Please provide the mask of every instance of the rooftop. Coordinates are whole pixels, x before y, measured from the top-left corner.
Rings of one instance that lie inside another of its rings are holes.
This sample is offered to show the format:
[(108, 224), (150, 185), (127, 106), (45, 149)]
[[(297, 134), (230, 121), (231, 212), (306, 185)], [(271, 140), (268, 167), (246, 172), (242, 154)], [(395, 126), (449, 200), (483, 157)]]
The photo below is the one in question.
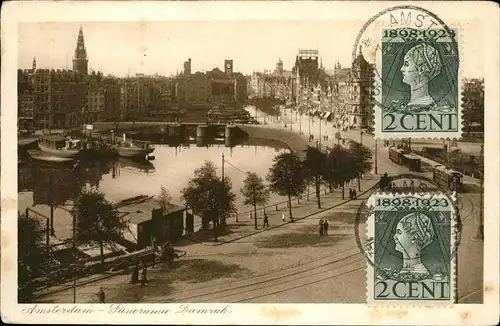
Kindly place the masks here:
[[(128, 204), (121, 206), (117, 209), (121, 216), (126, 220), (133, 224), (139, 224), (146, 221), (151, 220), (153, 208), (154, 209), (160, 208), (154, 197), (145, 197), (136, 201), (132, 201)], [(173, 206), (170, 213), (176, 212), (184, 209), (184, 207), (174, 204), (170, 204)]]

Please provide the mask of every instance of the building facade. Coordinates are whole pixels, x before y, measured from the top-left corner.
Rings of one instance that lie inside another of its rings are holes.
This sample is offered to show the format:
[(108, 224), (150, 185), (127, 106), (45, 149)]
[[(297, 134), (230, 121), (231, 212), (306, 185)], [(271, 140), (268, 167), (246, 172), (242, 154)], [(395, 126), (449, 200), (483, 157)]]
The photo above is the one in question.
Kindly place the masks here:
[(229, 105), (240, 104), (246, 101), (248, 94), (246, 77), (240, 73), (233, 70), (233, 60), (224, 60), (224, 72), (217, 67), (207, 72), (199, 72), (179, 75), (175, 80), (174, 87), (174, 97), (178, 103), (188, 105), (202, 106), (223, 105)]
[(298, 106), (301, 111), (305, 111), (309, 113), (322, 116), (333, 111), (332, 77), (327, 73), (322, 65), (318, 50), (299, 50), (293, 69), (293, 77), (292, 81), (291, 100)]
[(274, 71), (255, 72), (248, 78), (249, 92), (249, 97), (254, 98), (262, 98), (266, 97), (284, 100), (291, 97), (292, 77), (292, 71), (288, 71), (284, 70), (281, 57), (276, 64), (276, 67)]
[(366, 61), (362, 53), (362, 48), (360, 47), (359, 52), (352, 64), (351, 68), (342, 68), (338, 62), (335, 68), (335, 72), (333, 78), (333, 99), (335, 116), (335, 120), (339, 128), (362, 129), (370, 129), (374, 127), (373, 114), (374, 66)]
[(71, 128), (77, 126), (82, 120), (82, 113), (85, 109), (87, 102), (88, 81), (85, 77), (77, 72), (68, 70), (60, 70), (38, 69), (32, 73), (28, 71), (25, 73), (32, 74), (34, 112), (35, 124), (37, 128)]

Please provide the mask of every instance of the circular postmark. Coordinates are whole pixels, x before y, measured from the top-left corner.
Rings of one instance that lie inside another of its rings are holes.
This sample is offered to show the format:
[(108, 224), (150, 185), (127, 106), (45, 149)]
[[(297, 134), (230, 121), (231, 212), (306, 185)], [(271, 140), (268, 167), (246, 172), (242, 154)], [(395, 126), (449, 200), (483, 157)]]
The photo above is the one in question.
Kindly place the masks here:
[[(444, 198), (451, 206), (450, 214), (446, 214), (436, 211), (423, 212), (424, 220), (430, 220), (426, 217), (430, 216), (433, 221), (428, 223), (432, 225), (426, 234), (436, 239), (435, 245), (447, 245), (452, 247), (449, 250), (449, 259), (452, 260), (461, 241), (461, 231), (462, 225), (459, 207), (459, 201), (446, 190), (435, 184), (433, 180), (420, 175), (410, 174), (395, 175), (390, 177), (392, 182), (400, 180), (404, 181), (416, 180), (419, 182), (415, 184), (415, 190), (410, 193), (407, 187), (408, 191), (384, 192), (379, 191), (380, 188), (374, 187), (371, 194), (385, 194), (394, 196), (395, 200), (398, 204), (402, 202), (402, 198), (417, 200), (427, 205), (434, 200), (433, 205), (438, 206), (445, 203), (431, 198), (421, 198), (427, 194), (439, 194), (438, 198)], [(373, 258), (375, 255), (374, 249), (375, 241), (374, 237), (361, 241), (365, 237), (360, 237), (360, 224), (366, 221), (370, 218), (375, 218), (374, 211), (368, 206), (365, 200), (359, 206), (356, 213), (354, 226), (355, 240), (360, 251), (371, 266), (376, 267)], [(399, 242), (398, 238), (395, 233), (398, 226), (394, 223), (383, 232), (387, 232), (385, 239), (392, 243), (390, 250), (385, 250), (387, 255), (392, 256), (390, 259), (401, 259), (401, 253), (404, 249)], [(436, 226), (438, 218), (449, 224), (453, 238), (453, 244), (451, 241), (447, 244), (437, 233)], [(407, 210), (408, 214), (399, 215), (398, 220), (403, 220), (407, 216), (414, 214), (411, 210)], [(426, 259), (427, 252), (422, 250), (420, 258)], [(454, 214), (454, 220), (451, 220), (451, 214)], [(423, 230), (420, 223), (419, 232)], [(361, 232), (365, 233), (367, 231), (363, 228)]]
[[(407, 112), (409, 105), (421, 105), (430, 103), (444, 113), (457, 110), (459, 101), (458, 87), (459, 51), (456, 31), (452, 29), (437, 15), (422, 7), (407, 5), (401, 5), (388, 8), (376, 14), (365, 23), (358, 34), (353, 45), (352, 56), (353, 67), (357, 71), (362, 71), (362, 65), (371, 66), (370, 73), (370, 78), (360, 77), (372, 84), (373, 94), (372, 103), (377, 107), (396, 112)], [(427, 98), (427, 102), (415, 101), (417, 92), (412, 93), (415, 85), (421, 84), (421, 80), (416, 77), (424, 75), (428, 83), (440, 87), (431, 87)]]

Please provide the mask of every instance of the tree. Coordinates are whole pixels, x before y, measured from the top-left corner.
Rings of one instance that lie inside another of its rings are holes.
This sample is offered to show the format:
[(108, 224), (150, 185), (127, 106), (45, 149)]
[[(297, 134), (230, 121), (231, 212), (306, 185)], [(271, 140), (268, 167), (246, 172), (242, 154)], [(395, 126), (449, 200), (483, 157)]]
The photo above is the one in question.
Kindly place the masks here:
[(307, 179), (314, 182), (316, 194), (318, 208), (321, 209), (320, 188), (322, 184), (329, 184), (333, 177), (332, 172), (332, 167), (325, 153), (317, 148), (308, 146), (306, 153), (306, 158), (304, 164), (308, 171), (308, 175)]
[(351, 164), (351, 158), (348, 151), (343, 147), (339, 145), (335, 145), (328, 155), (329, 166), (332, 166), (332, 174), (330, 180), (337, 185), (341, 185), (342, 189), (342, 199), (346, 198), (345, 197), (345, 184), (357, 176)]
[(165, 215), (171, 212), (172, 208), (174, 207), (172, 204), (172, 198), (170, 194), (166, 188), (162, 186), (161, 187), (160, 193), (156, 196), (155, 200), (156, 202), (162, 210), (163, 214)]
[(257, 205), (265, 205), (269, 202), (270, 196), (270, 192), (264, 183), (263, 179), (255, 173), (251, 172), (246, 172), (247, 175), (244, 181), (244, 187), (240, 190), (244, 197), (244, 205), (252, 205), (254, 208), (254, 219), (255, 229), (257, 229)]
[(371, 171), (372, 167), (372, 159), (373, 155), (369, 148), (359, 143), (354, 141), (350, 141), (348, 152), (349, 152), (350, 162), (353, 169), (358, 179), (358, 191), (362, 190), (361, 189), (360, 184), (360, 176), (365, 173)]
[(484, 131), (484, 79), (465, 79), (463, 83), (462, 102), (463, 109), (462, 116), (465, 127), (468, 133), (474, 130)]
[(293, 153), (282, 153), (274, 158), (274, 163), (269, 172), (267, 178), (270, 190), (280, 195), (288, 197), (288, 205), (290, 218), (293, 223), (293, 218), (291, 206), (291, 196), (298, 196), (304, 192), (307, 186), (308, 180), (308, 175), (306, 170), (299, 157)]
[(105, 199), (104, 194), (96, 190), (83, 190), (76, 200), (72, 212), (75, 223), (75, 229), (76, 237), (75, 241), (82, 243), (99, 244), (101, 257), (101, 263), (104, 267), (104, 252), (103, 248), (105, 243), (112, 243), (122, 237), (122, 230), (126, 228), (127, 224), (119, 215), (110, 202)]
[(50, 254), (47, 246), (44, 242), (45, 235), (47, 231), (41, 224), (39, 220), (35, 219), (23, 214), (18, 214), (18, 294), (20, 302), (29, 302), (33, 295), (33, 291), (32, 280), (42, 275), (44, 269), (47, 265)]
[(225, 177), (223, 182), (217, 175), (214, 163), (210, 161), (205, 161), (203, 165), (194, 171), (194, 177), (190, 179), (188, 185), (181, 190), (182, 195), (181, 199), (186, 205), (191, 208), (194, 214), (201, 216), (202, 220), (202, 228), (208, 231), (209, 222), (213, 221), (213, 227), (215, 240), (217, 240), (217, 229), (222, 219), (223, 220), (227, 213), (235, 211), (235, 202), (236, 196), (231, 190), (232, 186), (229, 178)]

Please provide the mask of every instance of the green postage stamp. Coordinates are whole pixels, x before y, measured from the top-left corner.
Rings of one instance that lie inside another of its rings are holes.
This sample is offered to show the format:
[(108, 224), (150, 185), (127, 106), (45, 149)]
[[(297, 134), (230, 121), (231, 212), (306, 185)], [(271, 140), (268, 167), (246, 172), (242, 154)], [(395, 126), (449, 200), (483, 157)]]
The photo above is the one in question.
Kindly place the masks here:
[(369, 240), (367, 250), (368, 265), (367, 272), (367, 302), (373, 304), (398, 304), (405, 302), (413, 304), (432, 303), (453, 304), (455, 296), (455, 273), (456, 235), (456, 216), (454, 202), (454, 197), (450, 197), (444, 194), (399, 194), (377, 193), (370, 197), (368, 204), (370, 213), (367, 223)]
[(456, 30), (445, 27), (429, 29), (405, 28), (381, 29), (381, 67), (376, 68), (381, 76), (382, 87), (378, 100), (381, 112), (377, 113), (378, 126), (376, 132), (384, 138), (424, 137), (443, 138), (460, 138), (462, 126), (461, 121), (461, 115), (458, 36)]

